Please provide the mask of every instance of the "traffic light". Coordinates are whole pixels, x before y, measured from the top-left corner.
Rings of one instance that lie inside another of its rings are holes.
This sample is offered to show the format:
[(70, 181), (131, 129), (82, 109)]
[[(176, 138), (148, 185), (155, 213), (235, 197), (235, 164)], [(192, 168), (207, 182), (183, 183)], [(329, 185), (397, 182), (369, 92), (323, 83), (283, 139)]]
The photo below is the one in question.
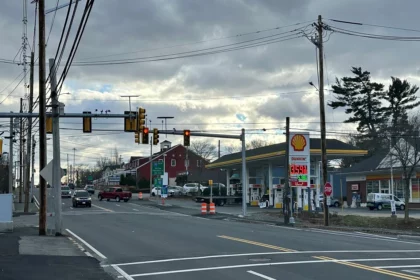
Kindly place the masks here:
[(148, 138), (149, 132), (149, 128), (145, 127), (143, 127), (142, 132), (142, 144), (149, 144), (149, 136)]
[(190, 146), (190, 130), (184, 130), (184, 134), (183, 132), (184, 138), (184, 146)]
[(134, 132), (135, 139), (135, 143), (139, 144), (140, 142), (140, 133), (138, 132)]
[[(91, 133), (92, 131), (92, 119), (89, 115), (89, 117), (83, 117), (83, 133)], [(83, 112), (83, 114), (90, 114), (92, 113), (88, 111), (84, 111), (86, 112)]]
[(52, 134), (53, 132), (53, 121), (51, 116), (47, 116), (46, 119), (46, 133), (48, 134)]
[(125, 117), (124, 120), (124, 131), (127, 132), (136, 132), (137, 130), (137, 112), (135, 111), (124, 111), (125, 116), (126, 115), (130, 115), (130, 117)]
[(138, 109), (137, 122), (137, 130), (142, 132), (145, 124), (146, 110), (144, 108), (140, 108)]
[(153, 131), (153, 145), (157, 145), (159, 142), (159, 130), (156, 128), (154, 128)]

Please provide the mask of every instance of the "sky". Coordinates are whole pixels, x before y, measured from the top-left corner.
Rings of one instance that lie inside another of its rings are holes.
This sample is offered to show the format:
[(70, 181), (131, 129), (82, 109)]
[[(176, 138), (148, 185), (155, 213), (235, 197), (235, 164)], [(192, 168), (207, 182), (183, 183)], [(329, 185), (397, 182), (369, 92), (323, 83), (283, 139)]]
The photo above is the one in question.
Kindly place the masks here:
[[(263, 139), (269, 142), (283, 142), (286, 117), (291, 117), (291, 130), (311, 130), (311, 137), (319, 137), (319, 97), (316, 89), (308, 84), (312, 81), (318, 88), (316, 46), (310, 41), (318, 15), (322, 15), (325, 24), (330, 27), (383, 35), (420, 36), (420, 32), (380, 27), (385, 26), (419, 30), (418, 13), (420, 2), (413, 0), (404, 1), (404, 5), (395, 0), (301, 0), (297, 1), (257, 0), (206, 1), (186, 0), (96, 0), (72, 65), (65, 80), (59, 100), (65, 104), (65, 113), (105, 111), (120, 113), (129, 110), (128, 99), (121, 95), (137, 95), (131, 101), (132, 109), (145, 108), (152, 128), (162, 129), (161, 116), (172, 116), (167, 125), (169, 130), (191, 130), (238, 135), (243, 127), (247, 130), (246, 140)], [(376, 40), (327, 31), (324, 41), (325, 102), (335, 99), (330, 90), (336, 79), (350, 74), (350, 68), (355, 65), (371, 72), (372, 80), (389, 85), (391, 75), (419, 85), (418, 42)], [(67, 167), (67, 154), (71, 163), (93, 166), (99, 157), (110, 157), (115, 147), (126, 163), (131, 156), (149, 156), (150, 146), (134, 144), (134, 133), (123, 133), (123, 119), (93, 119), (93, 134), (82, 134), (82, 119), (62, 119), (60, 123), (62, 168)], [(0, 14), (0, 112), (19, 111), (20, 98), (25, 98), (28, 91), (24, 86), (21, 64), (5, 63), (1, 60), (22, 62), (23, 1), (4, 1)], [(63, 8), (46, 15), (47, 59), (55, 56), (68, 8)], [(342, 123), (346, 116), (343, 110), (333, 110), (326, 105), (327, 137), (342, 139), (348, 133), (355, 131), (355, 125)], [(58, 73), (60, 77), (86, 2), (82, 0), (79, 4), (64, 55)], [(27, 1), (29, 53), (33, 46), (35, 4)], [(182, 143), (182, 136), (161, 136), (160, 140), (170, 140), (174, 145)], [(226, 146), (239, 145), (238, 140), (221, 140), (222, 155)], [(9, 133), (8, 119), (1, 119), (0, 130)], [(336, 22), (330, 19), (358, 22), (371, 25), (353, 25)], [(57, 0), (46, 0), (46, 10), (52, 9), (57, 5)], [(38, 96), (38, 64), (35, 68), (35, 96)], [(48, 162), (52, 159), (52, 140), (48, 140)], [(128, 59), (136, 63), (114, 64), (108, 62)], [(3, 151), (9, 151), (8, 140), (4, 140)], [(38, 57), (38, 40), (35, 44), (35, 57)], [(37, 150), (35, 170), (39, 172)], [(159, 146), (153, 146), (153, 152), (159, 151)], [(217, 144), (218, 139), (210, 138), (212, 142)], [(70, 1), (60, 0), (59, 5)]]

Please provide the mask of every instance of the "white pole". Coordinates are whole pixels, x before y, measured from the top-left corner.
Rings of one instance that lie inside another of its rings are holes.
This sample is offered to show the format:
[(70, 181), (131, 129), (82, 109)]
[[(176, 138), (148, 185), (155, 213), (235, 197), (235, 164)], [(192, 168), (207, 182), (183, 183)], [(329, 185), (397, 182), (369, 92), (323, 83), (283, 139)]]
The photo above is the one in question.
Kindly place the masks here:
[(246, 154), (245, 135), (245, 129), (242, 129), (241, 142), (242, 140), (242, 214), (244, 218), (246, 216), (247, 208), (246, 202), (247, 190), (247, 186), (248, 184), (247, 179), (246, 160)]
[(390, 164), (391, 188), (391, 215), (394, 216), (395, 216), (396, 212), (395, 214), (396, 211), (394, 211), (395, 207), (394, 194), (393, 174), (393, 166), (392, 149), (392, 136), (390, 139), (390, 152), (389, 150), (390, 158)]

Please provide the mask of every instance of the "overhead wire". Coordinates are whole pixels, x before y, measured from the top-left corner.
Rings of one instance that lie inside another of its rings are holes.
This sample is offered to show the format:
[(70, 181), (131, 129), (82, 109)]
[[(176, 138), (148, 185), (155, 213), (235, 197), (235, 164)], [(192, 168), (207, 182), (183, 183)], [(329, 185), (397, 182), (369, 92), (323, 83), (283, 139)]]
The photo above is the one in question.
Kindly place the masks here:
[(46, 42), (46, 48), (48, 45), (49, 39), (53, 28), (57, 12), (58, 6), (60, 0), (57, 0), (56, 5), (55, 11), (53, 17), (49, 32)]

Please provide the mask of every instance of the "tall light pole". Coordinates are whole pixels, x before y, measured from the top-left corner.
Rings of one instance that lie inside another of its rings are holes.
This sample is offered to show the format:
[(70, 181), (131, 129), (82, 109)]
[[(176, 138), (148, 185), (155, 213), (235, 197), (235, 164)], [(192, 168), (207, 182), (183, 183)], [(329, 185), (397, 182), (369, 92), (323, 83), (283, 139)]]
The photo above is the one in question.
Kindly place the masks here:
[[(165, 129), (166, 131), (167, 129), (167, 119), (174, 119), (174, 117), (172, 116), (161, 116), (156, 118), (160, 119), (164, 119)], [(165, 133), (165, 138), (167, 138), (167, 133)]]
[(72, 177), (72, 181), (73, 185), (75, 183), (74, 179), (75, 167), (75, 154), (76, 148), (73, 148), (74, 153), (73, 164)]
[(131, 113), (131, 98), (135, 98), (140, 96), (138, 95), (121, 95), (123, 96), (119, 96), (123, 98), (128, 98), (129, 100), (129, 110)]

